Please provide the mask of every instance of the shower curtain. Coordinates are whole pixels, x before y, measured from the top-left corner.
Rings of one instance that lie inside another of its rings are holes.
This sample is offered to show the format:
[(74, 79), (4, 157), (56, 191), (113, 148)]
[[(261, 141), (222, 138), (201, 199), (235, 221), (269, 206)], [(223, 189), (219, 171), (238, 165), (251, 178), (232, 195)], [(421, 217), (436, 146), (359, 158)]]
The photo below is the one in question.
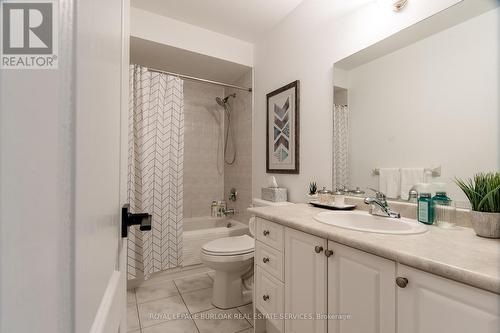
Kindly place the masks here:
[(334, 105), (333, 122), (333, 132), (334, 136), (333, 143), (333, 185), (335, 189), (341, 186), (348, 188), (350, 184), (348, 164), (349, 162), (348, 148), (349, 132), (349, 114), (347, 105)]
[(182, 265), (183, 201), (184, 108), (183, 101), (183, 81), (177, 77), (148, 71), (147, 68), (131, 64), (130, 71), (128, 184), (128, 198), (132, 212), (146, 212), (152, 214), (152, 231), (143, 231), (131, 226), (128, 241), (128, 278), (147, 277), (152, 273)]

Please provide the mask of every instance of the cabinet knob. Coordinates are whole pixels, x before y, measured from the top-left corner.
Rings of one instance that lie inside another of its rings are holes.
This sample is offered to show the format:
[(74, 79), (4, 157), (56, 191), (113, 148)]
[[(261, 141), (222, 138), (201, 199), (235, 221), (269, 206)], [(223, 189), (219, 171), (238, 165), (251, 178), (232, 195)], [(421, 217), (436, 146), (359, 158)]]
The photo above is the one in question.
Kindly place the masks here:
[(267, 257), (265, 257), (262, 259), (263, 263), (267, 263), (271, 260)]
[(263, 233), (264, 236), (268, 236), (270, 233), (270, 231), (268, 230), (264, 230)]
[(323, 247), (321, 246), (316, 246), (315, 249), (316, 254), (317, 253), (321, 253), (323, 251)]
[(325, 254), (326, 257), (329, 257), (334, 254), (333, 250), (325, 250), (324, 254)]
[(408, 279), (403, 277), (397, 277), (396, 279), (396, 283), (398, 287), (403, 288), (405, 288), (406, 287), (408, 283)]
[(270, 295), (263, 295), (263, 299), (264, 301), (268, 301), (270, 297), (268, 296)]

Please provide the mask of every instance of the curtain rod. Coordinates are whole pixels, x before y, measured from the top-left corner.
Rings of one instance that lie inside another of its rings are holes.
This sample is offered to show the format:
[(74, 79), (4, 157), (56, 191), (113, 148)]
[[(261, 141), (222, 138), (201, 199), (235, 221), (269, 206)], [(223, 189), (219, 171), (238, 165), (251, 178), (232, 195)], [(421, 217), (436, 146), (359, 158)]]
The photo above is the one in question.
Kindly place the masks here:
[(235, 85), (223, 83), (221, 82), (209, 80), (181, 74), (160, 70), (148, 68), (148, 71), (170, 75), (189, 80), (218, 85), (233, 88), (250, 92), (252, 92), (252, 88), (243, 87)]

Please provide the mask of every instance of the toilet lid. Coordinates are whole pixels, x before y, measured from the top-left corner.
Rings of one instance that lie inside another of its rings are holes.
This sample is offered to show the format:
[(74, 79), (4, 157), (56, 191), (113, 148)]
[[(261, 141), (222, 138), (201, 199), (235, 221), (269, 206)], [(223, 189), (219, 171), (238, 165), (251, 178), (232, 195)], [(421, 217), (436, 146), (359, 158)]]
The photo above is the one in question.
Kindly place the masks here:
[(241, 254), (248, 253), (254, 251), (254, 239), (246, 234), (241, 236), (227, 237), (217, 239), (209, 242), (202, 246), (202, 251), (222, 255), (228, 255)]

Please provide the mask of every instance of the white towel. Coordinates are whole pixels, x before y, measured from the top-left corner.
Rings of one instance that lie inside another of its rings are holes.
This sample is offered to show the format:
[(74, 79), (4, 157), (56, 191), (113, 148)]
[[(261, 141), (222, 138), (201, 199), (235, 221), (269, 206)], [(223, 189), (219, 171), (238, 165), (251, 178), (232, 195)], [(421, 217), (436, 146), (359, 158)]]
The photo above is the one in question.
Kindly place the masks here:
[(401, 198), (408, 201), (408, 193), (411, 188), (415, 185), (419, 183), (423, 183), (424, 179), (424, 168), (401, 168)]
[(399, 196), (401, 188), (400, 186), (401, 182), (401, 174), (399, 168), (380, 168), (379, 175), (379, 191), (385, 194), (387, 198), (397, 199)]

